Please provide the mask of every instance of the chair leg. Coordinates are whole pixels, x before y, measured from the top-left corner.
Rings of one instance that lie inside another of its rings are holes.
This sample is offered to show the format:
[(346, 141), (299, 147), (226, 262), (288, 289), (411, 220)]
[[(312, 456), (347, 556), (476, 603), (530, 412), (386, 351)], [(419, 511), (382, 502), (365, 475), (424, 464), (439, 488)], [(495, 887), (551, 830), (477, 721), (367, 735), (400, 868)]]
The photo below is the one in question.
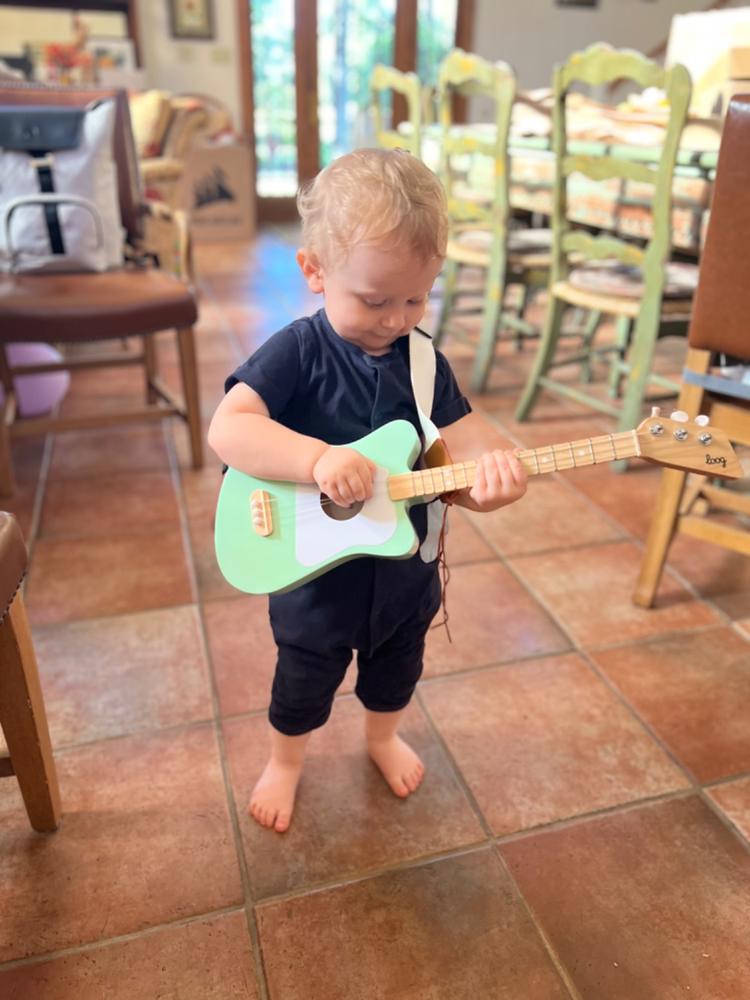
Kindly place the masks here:
[(522, 422), (529, 416), (535, 404), (540, 388), (539, 379), (546, 375), (554, 356), (562, 325), (564, 315), (567, 305), (562, 301), (551, 295), (544, 326), (532, 369), (529, 375), (525, 389), (515, 413), (515, 420)]
[(586, 360), (582, 363), (580, 376), (583, 383), (590, 383), (593, 377), (592, 362), (591, 355), (593, 348), (593, 342), (603, 315), (600, 311), (594, 310), (589, 310), (582, 332), (582, 352), (587, 355)]
[(146, 402), (150, 405), (156, 404), (159, 398), (159, 394), (154, 387), (154, 381), (158, 374), (157, 355), (156, 343), (153, 335), (144, 335), (142, 338), (142, 347), (144, 359), (144, 366), (146, 382)]
[(438, 347), (444, 337), (449, 316), (453, 308), (458, 276), (458, 263), (450, 260), (444, 264), (442, 286), (442, 300), (433, 338), (434, 347)]
[[(521, 292), (517, 310), (517, 318), (522, 321), (525, 319), (525, 315), (531, 300), (532, 294), (532, 287), (529, 283), (523, 282), (520, 284)], [(524, 338), (520, 326), (515, 332), (513, 343), (515, 351), (519, 352), (523, 350), (523, 344)]]
[(7, 497), (12, 495), (15, 489), (10, 444), (10, 436), (9, 429), (0, 413), (0, 496)]
[(0, 628), (0, 717), (11, 759), (32, 827), (39, 832), (52, 832), (59, 824), (61, 809), (59, 790), (34, 650), (22, 599), (20, 592), (15, 597)]
[[(636, 324), (627, 368), (628, 372), (618, 426), (619, 431), (632, 430), (640, 420), (642, 413), (643, 401), (648, 383), (656, 339), (659, 331), (661, 295), (659, 289), (659, 294), (650, 296), (650, 300), (644, 298)], [(612, 464), (613, 471), (622, 472), (627, 468), (627, 462), (621, 461)]]
[(193, 331), (191, 327), (177, 329), (178, 347), (181, 367), (183, 392), (192, 453), (193, 468), (197, 469), (203, 466), (203, 445), (196, 356)]
[(660, 581), (669, 547), (674, 531), (687, 474), (681, 470), (666, 468), (663, 472), (642, 562), (639, 576), (633, 598), (634, 603), (645, 608), (651, 607)]
[(498, 254), (491, 264), (487, 274), (481, 324), (471, 383), (472, 389), (479, 392), (484, 391), (494, 358), (497, 335), (501, 320), (504, 295), (505, 254)]
[(0, 342), (0, 383), (3, 387), (5, 399), (3, 405), (0, 409), (0, 496), (11, 496), (15, 491), (10, 441), (10, 427), (15, 415), (15, 390), (5, 344)]
[(627, 316), (618, 316), (616, 323), (616, 350), (611, 354), (609, 380), (609, 395), (613, 398), (619, 398), (621, 387), (621, 378), (625, 367), (624, 362), (626, 357), (632, 330), (632, 319)]

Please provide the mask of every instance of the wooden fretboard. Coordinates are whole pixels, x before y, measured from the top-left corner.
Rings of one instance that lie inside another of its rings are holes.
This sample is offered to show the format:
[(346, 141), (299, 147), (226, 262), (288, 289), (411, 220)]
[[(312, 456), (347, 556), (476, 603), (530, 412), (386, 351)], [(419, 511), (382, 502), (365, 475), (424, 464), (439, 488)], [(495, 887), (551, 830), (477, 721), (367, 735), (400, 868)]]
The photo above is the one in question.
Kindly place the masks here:
[[(636, 431), (628, 431), (519, 451), (518, 458), (529, 476), (587, 466), (640, 456), (640, 450)], [(388, 488), (391, 499), (398, 500), (437, 495), (471, 487), (475, 481), (476, 461), (463, 462), (396, 475), (388, 478)]]

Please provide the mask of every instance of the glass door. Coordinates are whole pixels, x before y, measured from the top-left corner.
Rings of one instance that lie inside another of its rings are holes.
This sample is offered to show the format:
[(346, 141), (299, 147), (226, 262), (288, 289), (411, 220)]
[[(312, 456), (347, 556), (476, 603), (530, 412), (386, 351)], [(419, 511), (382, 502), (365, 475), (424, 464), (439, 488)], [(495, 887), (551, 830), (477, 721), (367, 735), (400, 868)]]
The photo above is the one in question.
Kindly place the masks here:
[(374, 142), (369, 106), (369, 77), (375, 62), (383, 62), (405, 70), (416, 70), (428, 91), (435, 86), (439, 64), (454, 44), (470, 47), (461, 36), (470, 34), (470, 0), (237, 0), (249, 18), (249, 73), (245, 71), (245, 125), (255, 144), (259, 218), (296, 218), (294, 199), (299, 184), (345, 151)]
[(319, 143), (321, 166), (325, 166), (338, 156), (354, 148), (372, 144), (373, 138), (369, 114), (369, 79), (374, 65), (379, 62), (392, 64), (397, 0), (318, 0), (318, 65)]
[(255, 156), (257, 167), (256, 192), (259, 199), (293, 197), (298, 187), (296, 120), (294, 39), (295, 21), (294, 0), (252, 0), (251, 10)]

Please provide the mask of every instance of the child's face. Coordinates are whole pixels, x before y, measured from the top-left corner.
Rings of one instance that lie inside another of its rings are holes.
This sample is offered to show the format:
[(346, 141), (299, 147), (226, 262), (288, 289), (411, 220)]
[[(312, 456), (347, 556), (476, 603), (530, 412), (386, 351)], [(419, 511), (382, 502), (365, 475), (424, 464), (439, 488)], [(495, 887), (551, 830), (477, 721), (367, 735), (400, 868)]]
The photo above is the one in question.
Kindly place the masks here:
[(424, 262), (408, 248), (384, 248), (365, 244), (354, 247), (345, 259), (327, 268), (305, 250), (298, 251), (297, 259), (312, 291), (324, 294), (326, 311), (331, 324), (339, 335), (373, 356), (388, 353), (395, 340), (411, 331), (424, 315), (429, 292), (442, 266), (442, 257)]

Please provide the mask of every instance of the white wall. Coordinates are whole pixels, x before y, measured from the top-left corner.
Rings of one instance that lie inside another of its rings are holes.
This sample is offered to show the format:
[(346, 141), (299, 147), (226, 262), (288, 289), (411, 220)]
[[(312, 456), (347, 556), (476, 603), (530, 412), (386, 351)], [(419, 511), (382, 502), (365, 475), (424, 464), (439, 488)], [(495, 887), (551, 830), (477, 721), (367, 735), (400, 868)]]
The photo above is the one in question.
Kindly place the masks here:
[(644, 52), (651, 50), (668, 37), (672, 15), (706, 9), (710, 0), (600, 0), (597, 8), (560, 7), (552, 0), (477, 0), (473, 50), (485, 58), (506, 60), (514, 67), (521, 87), (525, 89), (550, 85), (553, 66), (567, 58), (573, 52), (598, 41), (608, 42), (617, 47), (629, 47)]
[(223, 100), (230, 110), (236, 127), (241, 123), (239, 83), (238, 50), (235, 0), (214, 0), (214, 19), (215, 39), (206, 41), (198, 40), (185, 41), (172, 38), (170, 33), (167, 3), (163, 0), (142, 0), (138, 7), (139, 24), (143, 63), (147, 72), (147, 80), (150, 86), (174, 92), (193, 92), (209, 94)]
[[(73, 17), (70, 11), (38, 10), (20, 6), (0, 7), (0, 53), (8, 55), (21, 54), (26, 43), (39, 44), (55, 42), (70, 42), (74, 40)], [(127, 32), (126, 17), (116, 13), (95, 13), (86, 11), (82, 18), (88, 26), (92, 36), (125, 37)]]

